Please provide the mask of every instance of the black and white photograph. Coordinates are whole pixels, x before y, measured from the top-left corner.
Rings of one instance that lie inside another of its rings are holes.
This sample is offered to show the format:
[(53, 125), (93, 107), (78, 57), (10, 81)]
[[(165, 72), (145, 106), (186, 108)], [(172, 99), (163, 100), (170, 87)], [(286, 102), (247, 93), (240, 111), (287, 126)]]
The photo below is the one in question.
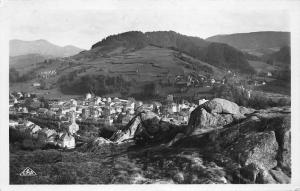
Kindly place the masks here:
[(294, 114), (299, 106), (297, 85), (299, 81), (297, 53), (300, 49), (296, 41), (300, 39), (297, 23), (300, 1), (232, 1), (126, 0), (76, 1), (60, 0), (10, 0), (1, 2), (1, 44), (2, 59), (8, 63), (2, 63), (1, 80), (3, 84), (1, 110), (1, 144), (4, 149), (0, 159), (6, 171), (0, 172), (6, 181), (0, 189), (5, 190), (19, 185), (42, 186), (62, 185), (66, 186), (79, 185), (131, 185), (152, 184), (164, 186), (165, 191), (177, 184), (194, 185), (196, 190), (208, 185), (273, 185), (273, 190), (295, 190), (300, 184), (295, 168), (300, 165), (296, 158), (299, 148), (299, 121)]

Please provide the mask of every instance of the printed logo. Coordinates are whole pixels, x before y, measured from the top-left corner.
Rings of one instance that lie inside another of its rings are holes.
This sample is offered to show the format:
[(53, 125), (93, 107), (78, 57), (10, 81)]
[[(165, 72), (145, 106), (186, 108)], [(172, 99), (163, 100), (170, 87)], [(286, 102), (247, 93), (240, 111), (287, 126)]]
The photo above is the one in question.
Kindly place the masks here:
[(30, 168), (28, 167), (26, 168), (18, 175), (23, 176), (36, 176), (37, 174)]

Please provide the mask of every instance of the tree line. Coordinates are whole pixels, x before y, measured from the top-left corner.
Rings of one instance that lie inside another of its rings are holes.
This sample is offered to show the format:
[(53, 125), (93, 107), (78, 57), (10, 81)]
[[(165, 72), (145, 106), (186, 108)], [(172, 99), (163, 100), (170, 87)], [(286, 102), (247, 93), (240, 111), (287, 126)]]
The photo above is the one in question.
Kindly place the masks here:
[(65, 94), (84, 94), (88, 92), (93, 93), (100, 96), (111, 93), (119, 92), (122, 94), (128, 94), (131, 83), (127, 81), (121, 76), (116, 76), (96, 75), (85, 74), (87, 75), (78, 76), (76, 72), (72, 72), (65, 75), (61, 76), (58, 82), (61, 91)]

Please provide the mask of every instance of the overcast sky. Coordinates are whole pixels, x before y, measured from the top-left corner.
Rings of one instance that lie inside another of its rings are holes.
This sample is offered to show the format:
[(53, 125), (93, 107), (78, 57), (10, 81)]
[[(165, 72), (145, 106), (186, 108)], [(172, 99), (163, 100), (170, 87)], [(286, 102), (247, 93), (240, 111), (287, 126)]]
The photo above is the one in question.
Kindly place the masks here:
[[(233, 9), (229, 0), (226, 4), (218, 3), (217, 8), (215, 4), (207, 3), (199, 3), (195, 2), (188, 4), (182, 4), (178, 0), (161, 2), (157, 0), (143, 1), (138, 1), (134, 0), (130, 1), (123, 0), (103, 1), (98, 1), (88, 0), (83, 2), (82, 0), (65, 1), (47, 0), (12, 0), (9, 6), (10, 34), (10, 39), (32, 40), (41, 39), (45, 39), (55, 44), (63, 46), (71, 44), (88, 50), (92, 45), (106, 36), (132, 30), (147, 31), (172, 30), (187, 35), (197, 36), (202, 38), (206, 38), (213, 35), (258, 31), (289, 31), (289, 16), (286, 10), (280, 8), (280, 4), (275, 10), (262, 7), (256, 9), (248, 9), (240, 5)], [(228, 5), (232, 8), (221, 7)]]

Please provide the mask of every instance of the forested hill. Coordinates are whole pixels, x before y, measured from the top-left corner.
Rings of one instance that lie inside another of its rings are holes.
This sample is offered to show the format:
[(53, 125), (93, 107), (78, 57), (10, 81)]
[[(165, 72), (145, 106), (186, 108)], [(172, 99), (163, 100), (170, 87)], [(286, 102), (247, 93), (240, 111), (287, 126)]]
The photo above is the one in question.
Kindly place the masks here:
[(91, 50), (96, 51), (104, 52), (113, 50), (121, 47), (127, 50), (135, 50), (143, 48), (150, 45), (165, 48), (176, 50), (187, 54), (207, 63), (223, 69), (233, 69), (243, 73), (251, 73), (254, 71), (247, 61), (243, 53), (239, 50), (235, 48), (225, 44), (221, 43), (212, 43), (198, 37), (193, 37), (180, 34), (173, 31), (166, 31), (148, 32), (144, 33), (137, 31), (132, 31), (110, 36), (96, 43), (92, 46)]

